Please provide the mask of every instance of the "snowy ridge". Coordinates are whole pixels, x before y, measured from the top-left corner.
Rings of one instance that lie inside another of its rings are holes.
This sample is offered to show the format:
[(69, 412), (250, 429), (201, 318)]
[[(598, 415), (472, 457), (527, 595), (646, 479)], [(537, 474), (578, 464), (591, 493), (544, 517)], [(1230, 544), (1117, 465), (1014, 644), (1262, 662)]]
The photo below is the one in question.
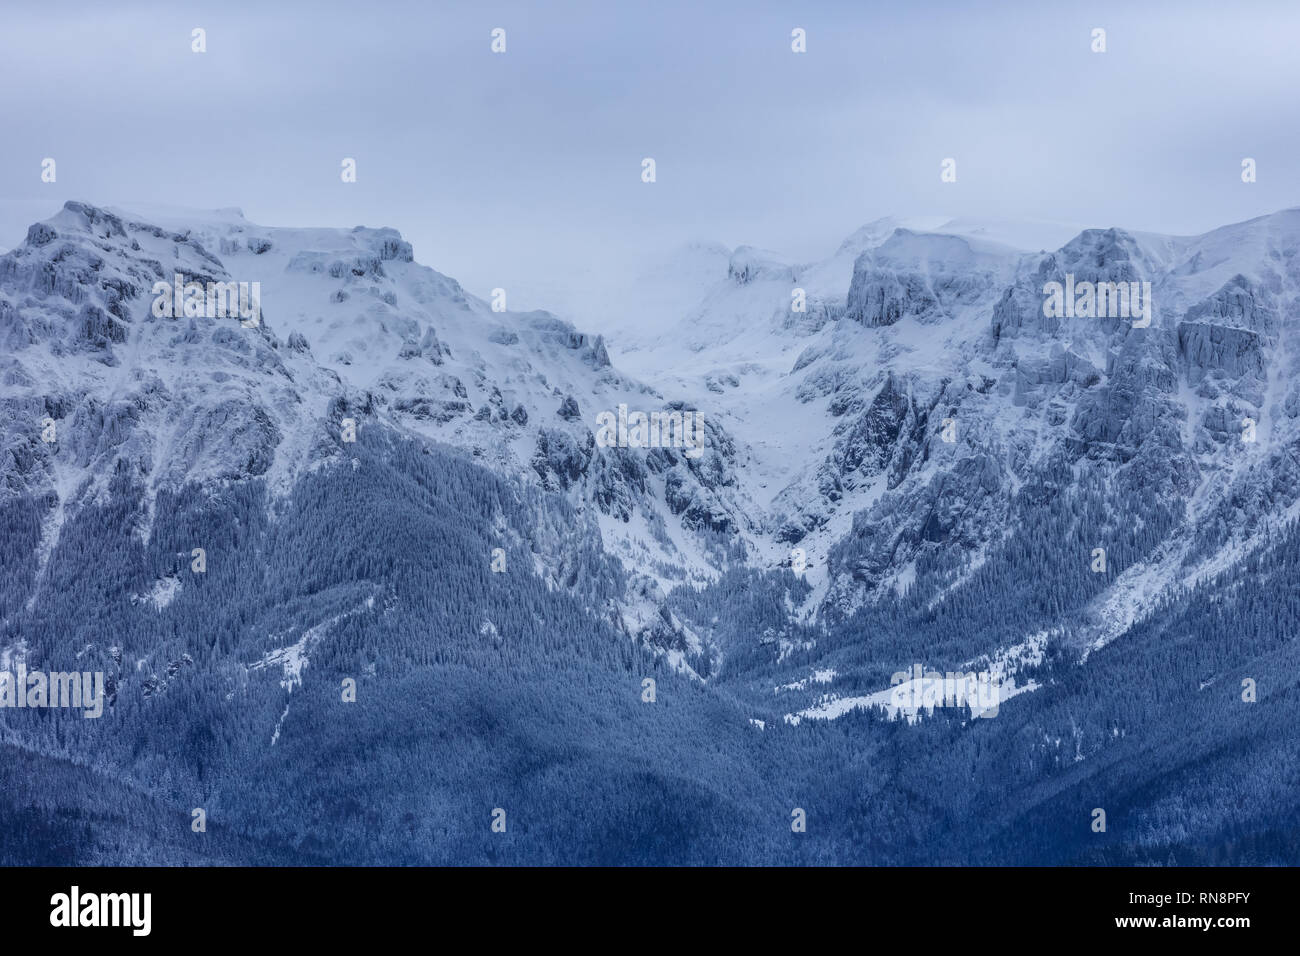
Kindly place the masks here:
[[(820, 263), (793, 263), (770, 251), (697, 242), (660, 261), (606, 301), (614, 303), (606, 328), (586, 332), (547, 312), (501, 311), (415, 259), (413, 248), (392, 228), (310, 229), (257, 226), (235, 208), (209, 212), (68, 204), (0, 260), (0, 398), (9, 414), (0, 494), (49, 495), (38, 577), (70, 510), (104, 498), (114, 473), (130, 472), (148, 489), (259, 478), (284, 494), (304, 471), (347, 463), (343, 419), (446, 444), (512, 479), (570, 500), (578, 526), (552, 527), (533, 547), (535, 571), (559, 587), (565, 548), (592, 537), (628, 571), (628, 590), (609, 612), (619, 629), (662, 650), (679, 670), (719, 664), (722, 653), (668, 606), (674, 588), (708, 584), (737, 559), (762, 571), (797, 568), (813, 593), (788, 613), (808, 626), (835, 625), (867, 606), (919, 594), (934, 608), (959, 591), (1004, 544), (1020, 496), (1063, 469), (1113, 503), (1159, 488), (1186, 516), (1154, 552), (1110, 572), (1083, 643), (1098, 648), (1123, 633), (1171, 591), (1243, 559), (1269, 525), (1295, 518), (1300, 501), (1300, 388), (1294, 330), (1300, 297), (1300, 210), (1288, 210), (1193, 237), (967, 220), (884, 220), (862, 227)], [(262, 322), (252, 329), (231, 318), (157, 318), (151, 288), (179, 273), (194, 279), (260, 283)], [(1148, 328), (1114, 316), (1051, 317), (1043, 308), (1045, 282), (1149, 282), (1153, 315)], [(677, 448), (604, 447), (597, 416), (619, 410), (699, 413), (707, 452), (694, 460)], [(942, 581), (920, 571), (937, 561), (953, 565)], [(147, 598), (160, 608), (169, 596), (163, 584)], [(796, 645), (781, 637), (777, 663)]]

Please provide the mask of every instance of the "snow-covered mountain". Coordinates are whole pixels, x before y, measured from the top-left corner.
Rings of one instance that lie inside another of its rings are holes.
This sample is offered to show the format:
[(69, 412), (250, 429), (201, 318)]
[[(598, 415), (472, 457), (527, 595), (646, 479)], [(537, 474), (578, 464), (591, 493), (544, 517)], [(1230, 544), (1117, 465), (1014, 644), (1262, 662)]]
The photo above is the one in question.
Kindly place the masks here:
[[(569, 495), (605, 549), (664, 594), (683, 582), (705, 582), (737, 559), (718, 540), (744, 544), (742, 563), (766, 569), (788, 566), (799, 548), (813, 591), (797, 614), (805, 620), (846, 616), (863, 603), (916, 585), (917, 563), (939, 555), (977, 561), (1003, 537), (1013, 493), (1056, 465), (1094, 471), (1122, 495), (1152, 493), (1187, 504), (1186, 525), (1171, 537), (1188, 543), (1205, 520), (1238, 520), (1196, 567), (1178, 567), (1184, 546), (1124, 569), (1103, 598), (1111, 637), (1168, 590), (1244, 551), (1259, 520), (1288, 514), (1300, 498), (1295, 463), (1300, 381), (1286, 326), (1296, 320), (1300, 210), (1291, 210), (1190, 238), (1087, 229), (1051, 253), (1027, 252), (989, 238), (1059, 234), (1061, 227), (881, 220), (854, 233), (825, 261), (800, 265), (751, 247), (687, 246), (613, 299), (646, 321), (611, 342), (547, 313), (498, 312), (450, 279), (415, 262), (411, 247), (393, 229), (298, 229), (255, 226), (234, 209), (202, 214), (152, 210), (153, 218), (71, 202), (0, 261), (0, 326), (7, 352), (4, 399), (12, 415), (4, 477), (10, 491), (55, 492), (61, 510), (95, 494), (116, 468), (131, 467), (154, 485), (265, 475), (283, 491), (334, 447), (321, 437), (350, 414), (455, 446), (496, 470)], [(153, 317), (151, 287), (177, 273), (196, 280), (260, 282), (262, 324), (248, 330), (227, 319)], [(696, 409), (703, 423), (709, 453), (695, 460), (678, 450), (599, 447), (597, 416), (625, 404), (632, 410)], [(1148, 328), (1123, 318), (1045, 318), (1043, 286), (1069, 274), (1075, 282), (1149, 282), (1153, 307)], [(538, 570), (558, 581), (565, 575), (562, 539), (540, 546)], [(41, 442), (39, 423), (54, 421), (59, 443)]]
[[(399, 461), (406, 442), (484, 468), (503, 484), (479, 495), (487, 535), (462, 559), (478, 569), (498, 545), (526, 557), (525, 573), (696, 686), (748, 733), (806, 726), (866, 710), (897, 717), (887, 675), (916, 661), (996, 672), (1008, 711), (1021, 706), (1037, 735), (1060, 743), (1053, 697), (1032, 691), (1088, 673), (1093, 655), (1232, 580), (1278, 576), (1278, 536), (1300, 516), (1300, 208), (1186, 237), (1032, 224), (887, 219), (860, 228), (823, 261), (797, 264), (767, 250), (695, 242), (601, 293), (609, 321), (503, 310), (423, 264), (392, 228), (305, 229), (256, 226), (236, 210), (199, 212), (69, 204), (0, 258), (0, 506), (16, 540), (31, 541), (31, 562), (14, 547), (15, 597), (0, 609), (6, 659), (25, 653), (31, 622), (79, 559), (67, 527), (119, 511), (146, 552), (177, 533), (154, 525), (181, 500), (225, 502), (251, 482), (267, 488), (269, 510), (372, 463), (358, 448)], [(368, 570), (313, 617), (278, 607), (246, 634), (212, 639), (221, 681), (293, 659), (292, 693), (312, 648), (340, 622), (412, 603), (380, 570)], [(256, 283), (257, 319), (175, 309), (175, 276), (200, 285)], [(699, 422), (703, 453), (679, 441), (643, 448), (607, 423), (639, 413)], [(129, 574), (132, 604), (166, 610), (191, 583), (154, 554)], [(195, 662), (181, 647), (139, 658), (151, 696)], [(502, 648), (508, 627), (484, 609), (462, 624), (477, 638)], [(239, 667), (219, 655), (227, 640), (263, 655)], [(87, 634), (87, 648), (121, 666), (121, 650)], [(1229, 668), (1205, 663), (1207, 687)], [(417, 501), (426, 477), (400, 486)]]
[[(55, 217), (31, 227), (25, 243), (0, 263), (0, 332), (7, 350), (4, 400), (11, 413), (4, 478), (11, 494), (54, 494), (59, 504), (44, 532), (46, 553), (55, 544), (65, 509), (94, 499), (117, 469), (128, 468), (152, 489), (259, 476), (285, 494), (302, 474), (337, 452), (333, 442), (348, 418), (455, 446), (490, 468), (572, 497), (584, 524), (533, 542), (538, 572), (557, 584), (572, 576), (567, 559), (574, 536), (593, 535), (629, 567), (668, 586), (714, 574), (723, 557), (717, 537), (749, 521), (736, 485), (734, 449), (720, 424), (703, 415), (699, 428), (712, 453), (700, 458), (684, 447), (644, 450), (596, 445), (598, 413), (681, 411), (681, 402), (612, 368), (604, 340), (547, 313), (498, 312), (445, 276), (414, 262), (411, 248), (393, 229), (279, 229), (252, 225), (235, 209), (202, 214), (153, 211), (153, 220), (70, 201)], [(154, 283), (175, 284), (245, 282), (260, 286), (260, 322), (246, 329), (236, 317), (154, 315)], [(42, 423), (49, 419), (57, 441), (42, 441)], [(611, 607), (612, 620), (637, 620)]]
[[(1026, 252), (984, 237), (1017, 234), (958, 222), (951, 231), (923, 231), (887, 221), (862, 228), (826, 261), (800, 266), (742, 248), (723, 262), (716, 249), (696, 247), (715, 275), (694, 306), (664, 318), (625, 352), (614, 337), (614, 362), (715, 414), (743, 451), (737, 484), (759, 507), (749, 539), (760, 564), (780, 564), (794, 545), (806, 551), (817, 611), (840, 613), (912, 580), (917, 559), (936, 551), (959, 550), (977, 556), (1000, 538), (1014, 492), (1057, 463), (1093, 471), (1118, 489), (1187, 503), (1186, 539), (1212, 514), (1227, 521), (1226, 501), (1271, 503), (1247, 505), (1220, 546), (1237, 549), (1266, 512), (1281, 518), (1298, 499), (1294, 478), (1300, 381), (1286, 326), (1297, 321), (1296, 245), (1300, 238), (1300, 210), (1289, 210), (1193, 238), (1086, 229), (1053, 252)], [(1153, 308), (1148, 328), (1138, 319), (1044, 316), (1044, 285), (1070, 274), (1075, 282), (1150, 282)], [(1153, 575), (1135, 566), (1115, 586), (1116, 628), (1195, 572), (1168, 568)], [(847, 536), (868, 547), (850, 564), (829, 557)], [(806, 294), (806, 311), (794, 311), (793, 291)], [(943, 420), (952, 419), (951, 444), (943, 441)]]

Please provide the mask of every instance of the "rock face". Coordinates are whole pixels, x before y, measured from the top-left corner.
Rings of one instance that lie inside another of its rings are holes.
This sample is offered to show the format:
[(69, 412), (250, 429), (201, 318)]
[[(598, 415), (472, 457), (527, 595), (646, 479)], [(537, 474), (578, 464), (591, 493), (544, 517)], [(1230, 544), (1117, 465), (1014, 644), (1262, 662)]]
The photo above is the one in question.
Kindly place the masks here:
[(572, 396), (568, 395), (563, 400), (556, 414), (566, 421), (575, 421), (581, 418), (580, 410), (576, 399)]
[(1239, 273), (1213, 294), (1190, 308), (1177, 326), (1178, 348), (1189, 384), (1197, 387), (1199, 394), (1212, 395), (1222, 388), (1255, 405), (1261, 405), (1267, 384), (1268, 356), (1276, 347), (1281, 323), (1277, 297)]
[[(296, 370), (285, 363), (289, 353), (308, 352), (305, 339), (298, 335), (284, 351), (271, 328), (270, 309), (259, 327), (243, 328), (238, 317), (156, 317), (154, 283), (170, 286), (176, 273), (199, 284), (235, 282), (221, 261), (192, 232), (174, 232), (72, 201), (52, 220), (31, 227), (29, 241), (0, 259), (0, 336), (7, 344), (3, 401), (14, 417), (4, 439), (11, 449), (28, 448), (32, 453), (11, 454), (4, 468), (4, 484), (10, 493), (36, 493), (56, 483), (55, 473), (72, 467), (92, 487), (101, 487), (108, 476), (125, 467), (157, 484), (268, 475), (286, 435), (315, 429), (296, 380), (323, 383), (327, 376), (320, 369)], [(47, 417), (54, 440), (40, 439)], [(123, 364), (123, 349), (130, 349), (131, 362)]]
[(893, 325), (905, 316), (911, 316), (923, 321), (931, 321), (942, 316), (939, 301), (924, 277), (916, 273), (899, 273), (892, 270), (874, 268), (870, 257), (866, 253), (855, 265), (853, 281), (848, 293), (847, 316), (870, 327)]
[(951, 236), (929, 236), (898, 228), (886, 241), (873, 249), (861, 253), (855, 261), (845, 309), (846, 316), (869, 327), (890, 326), (907, 316), (921, 323), (933, 323), (951, 319), (958, 311), (976, 304), (1006, 277), (1008, 263), (1005, 250), (977, 241)]

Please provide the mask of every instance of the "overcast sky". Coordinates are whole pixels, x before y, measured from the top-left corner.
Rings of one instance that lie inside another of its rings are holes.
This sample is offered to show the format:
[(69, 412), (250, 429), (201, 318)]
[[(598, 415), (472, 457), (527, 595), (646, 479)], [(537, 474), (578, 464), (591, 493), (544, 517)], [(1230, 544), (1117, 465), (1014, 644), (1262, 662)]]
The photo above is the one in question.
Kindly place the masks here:
[[(20, 3), (7, 0), (0, 15), (0, 248), (17, 244), (28, 222), (51, 215), (64, 200), (242, 208), (250, 220), (270, 225), (394, 225), (415, 245), (417, 258), (481, 293), (512, 280), (581, 282), (585, 267), (630, 263), (693, 238), (762, 246), (802, 260), (825, 256), (859, 225), (884, 215), (1031, 218), (1189, 234), (1300, 203), (1300, 3), (1064, 3), (664, 2), (381, 3)], [(1257, 159), (1258, 183), (1241, 183), (1241, 158)], [(357, 183), (339, 180), (343, 157), (357, 160)], [(940, 162), (957, 160), (957, 183), (940, 182)], [(1107, 53), (1090, 52), (1094, 27), (1107, 30)], [(192, 28), (206, 29), (207, 53), (191, 52)], [(794, 27), (807, 30), (807, 53), (791, 53)], [(45, 156), (57, 160), (57, 182), (39, 180)], [(506, 29), (506, 53), (489, 51), (494, 27)], [(641, 182), (642, 158), (657, 162), (657, 183)]]

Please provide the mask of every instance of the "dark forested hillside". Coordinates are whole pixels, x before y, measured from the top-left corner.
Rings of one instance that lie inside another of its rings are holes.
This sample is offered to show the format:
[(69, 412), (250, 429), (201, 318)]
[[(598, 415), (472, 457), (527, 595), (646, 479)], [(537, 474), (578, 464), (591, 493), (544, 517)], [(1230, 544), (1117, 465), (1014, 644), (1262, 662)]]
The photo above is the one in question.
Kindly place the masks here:
[[(783, 612), (805, 587), (791, 575), (734, 571), (706, 590), (678, 592), (672, 604), (686, 622), (712, 622), (723, 665), (708, 685), (679, 673), (595, 615), (620, 573), (598, 551), (574, 555), (579, 588), (557, 591), (534, 574), (525, 539), (539, 508), (563, 520), (563, 498), (530, 498), (456, 454), (373, 429), (342, 464), (312, 472), (282, 501), (254, 481), (160, 495), (149, 511), (127, 474), (118, 476), (106, 501), (71, 517), (39, 578), (19, 571), (38, 544), (42, 502), (12, 501), (6, 508), (5, 644), (25, 641), (28, 668), (72, 658), (109, 676), (109, 704), (98, 721), (67, 710), (7, 710), (0, 807), (0, 852), (5, 863), (654, 863), (1122, 863), (1287, 861), (1297, 848), (1297, 651), (1300, 533), (1294, 524), (1275, 530), (1267, 548), (1224, 578), (1190, 589), (1081, 666), (1067, 628), (1032, 672), (1041, 689), (1005, 702), (997, 719), (972, 721), (942, 710), (912, 725), (863, 710), (830, 722), (785, 723), (773, 687), (812, 656), (800, 650), (774, 670), (767, 644), (744, 640), (751, 633), (815, 644)], [(906, 600), (843, 623), (817, 659), (861, 675), (887, 674), (916, 658), (960, 665), (999, 627), (1081, 607), (1090, 581), (1030, 547), (1045, 534), (1064, 534), (1089, 512), (1086, 490), (1028, 505), (1017, 535), (937, 613)], [(179, 583), (164, 607), (139, 597), (169, 578)], [(1258, 702), (1242, 702), (1242, 679), (1257, 677)], [(1106, 809), (1107, 832), (1091, 831), (1091, 812)], [(806, 811), (807, 833), (791, 831), (794, 809)], [(505, 549), (505, 571), (492, 572), (492, 547)], [(297, 645), (303, 661), (286, 669), (283, 650)], [(191, 570), (195, 547), (206, 551), (206, 571)], [(193, 809), (204, 809), (206, 831), (192, 831)], [(496, 809), (505, 810), (505, 833), (491, 829)], [(644, 700), (643, 679), (655, 680), (654, 702)], [(355, 680), (355, 701), (344, 701), (344, 680)]]

